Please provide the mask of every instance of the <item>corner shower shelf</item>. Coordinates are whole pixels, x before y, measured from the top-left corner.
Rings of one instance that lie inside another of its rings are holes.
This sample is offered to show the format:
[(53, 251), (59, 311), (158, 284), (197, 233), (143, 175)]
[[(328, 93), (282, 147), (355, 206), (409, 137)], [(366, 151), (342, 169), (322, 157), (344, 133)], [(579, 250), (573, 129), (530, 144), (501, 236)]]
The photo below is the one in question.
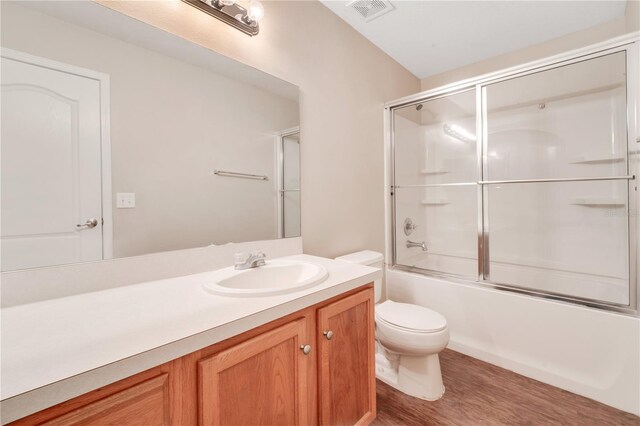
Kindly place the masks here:
[(421, 171), (420, 169), (420, 174), (427, 175), (438, 175), (445, 174), (449, 173), (449, 171), (445, 170), (423, 169)]
[(448, 200), (449, 199), (439, 198), (433, 198), (431, 199), (425, 199), (421, 201), (421, 204), (426, 206), (429, 205), (433, 206), (438, 205), (445, 205), (450, 204)]
[(625, 200), (621, 198), (607, 197), (583, 197), (579, 198), (574, 198), (572, 204), (576, 205), (594, 207), (622, 207), (626, 205)]
[(588, 164), (609, 163), (619, 162), (625, 160), (625, 155), (608, 155), (606, 156), (585, 156), (575, 157), (571, 163), (572, 164)]

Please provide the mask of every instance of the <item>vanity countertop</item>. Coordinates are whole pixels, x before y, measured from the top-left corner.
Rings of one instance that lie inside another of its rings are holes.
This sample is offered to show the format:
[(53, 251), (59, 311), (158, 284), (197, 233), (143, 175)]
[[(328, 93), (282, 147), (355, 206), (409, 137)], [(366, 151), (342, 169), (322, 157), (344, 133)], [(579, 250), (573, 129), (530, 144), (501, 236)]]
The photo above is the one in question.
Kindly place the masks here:
[(268, 297), (236, 298), (212, 295), (201, 287), (211, 276), (211, 272), (143, 283), (16, 306), (1, 310), (2, 330), (1, 388), (3, 423), (25, 415), (197, 350), (373, 281), (381, 276), (381, 270), (365, 266), (301, 254), (282, 258), (309, 261), (325, 266), (329, 273), (328, 278), (317, 286), (289, 294)]

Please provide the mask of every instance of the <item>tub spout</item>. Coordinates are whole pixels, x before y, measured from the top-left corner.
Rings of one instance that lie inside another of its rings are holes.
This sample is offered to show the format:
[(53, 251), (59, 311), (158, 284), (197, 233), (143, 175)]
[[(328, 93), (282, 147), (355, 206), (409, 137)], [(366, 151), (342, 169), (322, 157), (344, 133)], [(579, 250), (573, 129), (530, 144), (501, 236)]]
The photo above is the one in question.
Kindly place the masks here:
[(418, 247), (422, 248), (422, 251), (427, 251), (426, 243), (424, 241), (422, 242), (416, 242), (409, 240), (407, 240), (406, 245), (407, 248)]

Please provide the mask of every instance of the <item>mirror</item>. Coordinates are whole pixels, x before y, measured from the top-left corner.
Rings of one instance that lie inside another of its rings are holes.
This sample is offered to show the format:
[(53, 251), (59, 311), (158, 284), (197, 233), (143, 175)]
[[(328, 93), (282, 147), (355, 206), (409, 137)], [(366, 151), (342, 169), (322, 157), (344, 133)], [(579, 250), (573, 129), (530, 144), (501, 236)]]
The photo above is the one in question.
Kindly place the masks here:
[(300, 235), (299, 103), (298, 87), (90, 1), (1, 2), (1, 7), (2, 74), (1, 121), (1, 262), (3, 271), (124, 257), (164, 251)]

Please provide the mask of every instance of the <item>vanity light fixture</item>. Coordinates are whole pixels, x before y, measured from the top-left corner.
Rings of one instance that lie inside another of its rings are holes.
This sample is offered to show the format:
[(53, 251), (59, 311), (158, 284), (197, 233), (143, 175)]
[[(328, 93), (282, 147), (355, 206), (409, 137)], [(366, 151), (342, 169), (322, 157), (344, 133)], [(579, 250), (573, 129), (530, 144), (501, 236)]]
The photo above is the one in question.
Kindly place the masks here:
[(234, 0), (181, 0), (184, 2), (218, 19), (251, 36), (256, 36), (259, 32), (259, 22), (264, 15), (264, 7), (259, 0), (251, 0), (247, 8), (242, 7)]

